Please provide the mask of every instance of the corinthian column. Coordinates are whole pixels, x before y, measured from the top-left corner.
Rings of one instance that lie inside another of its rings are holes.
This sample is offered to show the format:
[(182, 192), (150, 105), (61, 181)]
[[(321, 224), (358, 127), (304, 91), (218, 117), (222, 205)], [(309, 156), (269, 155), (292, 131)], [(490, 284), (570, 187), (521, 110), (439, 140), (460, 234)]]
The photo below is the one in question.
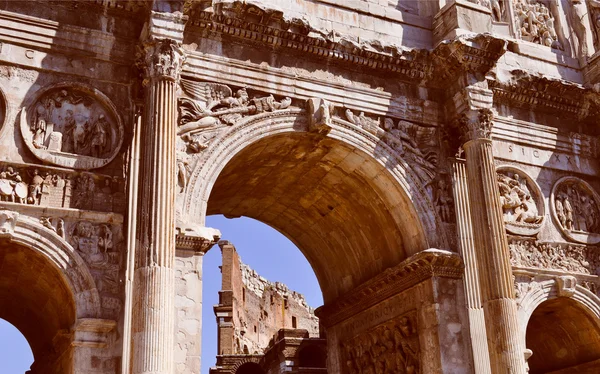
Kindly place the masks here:
[(525, 374), (524, 348), (521, 344), (514, 291), (508, 246), (500, 203), (491, 137), (493, 114), (490, 109), (469, 109), (461, 115), (458, 121), (463, 136), (466, 164), (469, 201), (473, 227), (473, 234), (489, 350), (491, 369), (492, 373)]
[(174, 291), (175, 225), (174, 211), (175, 191), (176, 88), (183, 59), (183, 53), (176, 42), (166, 39), (153, 39), (144, 45), (144, 54), (140, 63), (145, 75), (145, 110), (144, 121), (141, 132), (141, 154), (139, 180), (131, 183), (140, 183), (137, 228), (137, 242), (135, 260), (132, 333), (133, 343), (133, 360), (132, 373), (137, 374), (173, 374), (174, 333)]

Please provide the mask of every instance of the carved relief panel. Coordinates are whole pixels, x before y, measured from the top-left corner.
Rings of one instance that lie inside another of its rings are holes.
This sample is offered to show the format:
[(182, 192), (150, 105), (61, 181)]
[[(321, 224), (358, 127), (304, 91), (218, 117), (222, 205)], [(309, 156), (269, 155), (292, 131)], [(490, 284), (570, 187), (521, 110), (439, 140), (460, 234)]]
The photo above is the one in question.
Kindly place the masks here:
[(116, 110), (108, 98), (95, 89), (78, 84), (71, 84), (63, 83), (49, 88), (40, 94), (31, 106), (22, 110), (20, 127), (22, 136), (27, 146), (36, 157), (45, 162), (56, 165), (77, 169), (95, 169), (106, 165), (116, 156), (122, 144), (124, 131)]
[(419, 360), (420, 352), (415, 313), (413, 312), (393, 319), (348, 340), (341, 344), (343, 373), (348, 374), (368, 373), (373, 374), (379, 373), (412, 374), (420, 373), (420, 364)]
[(552, 189), (551, 198), (551, 207), (553, 219), (560, 230), (567, 238), (580, 243), (591, 244), (595, 244), (600, 243), (600, 198), (591, 186), (582, 180), (574, 177), (564, 177), (557, 181)]
[(559, 40), (556, 28), (559, 21), (556, 20), (557, 14), (550, 9), (546, 2), (542, 1), (520, 0), (514, 2), (515, 19), (517, 31), (522, 39), (531, 42), (539, 44), (556, 49), (564, 50), (564, 46)]
[(535, 235), (541, 228), (544, 220), (545, 208), (543, 196), (539, 187), (525, 172), (515, 167), (502, 166), (497, 169), (498, 185), (501, 205), (506, 229), (511, 233), (521, 235)]
[(599, 275), (600, 267), (600, 248), (580, 245), (543, 242), (531, 239), (527, 239), (516, 237), (509, 237), (509, 246), (511, 265), (520, 267), (534, 268), (563, 271), (571, 273), (576, 273), (592, 275)]

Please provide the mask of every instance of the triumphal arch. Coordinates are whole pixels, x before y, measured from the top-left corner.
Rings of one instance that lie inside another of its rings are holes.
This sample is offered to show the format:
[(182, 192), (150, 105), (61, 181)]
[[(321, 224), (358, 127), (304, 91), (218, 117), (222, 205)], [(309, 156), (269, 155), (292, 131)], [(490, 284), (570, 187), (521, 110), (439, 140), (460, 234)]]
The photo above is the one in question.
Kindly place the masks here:
[[(276, 228), (293, 241), (312, 265), (324, 295), (324, 305), (316, 311), (327, 338), (327, 373), (596, 373), (600, 371), (600, 187), (598, 158), (600, 127), (600, 3), (595, 0), (309, 0), (65, 1), (0, 1), (0, 317), (15, 325), (30, 342), (35, 360), (30, 373), (199, 373), (200, 362), (202, 257), (220, 238), (219, 228), (204, 227), (206, 215), (249, 216)], [(236, 325), (231, 315), (224, 313), (218, 323)]]

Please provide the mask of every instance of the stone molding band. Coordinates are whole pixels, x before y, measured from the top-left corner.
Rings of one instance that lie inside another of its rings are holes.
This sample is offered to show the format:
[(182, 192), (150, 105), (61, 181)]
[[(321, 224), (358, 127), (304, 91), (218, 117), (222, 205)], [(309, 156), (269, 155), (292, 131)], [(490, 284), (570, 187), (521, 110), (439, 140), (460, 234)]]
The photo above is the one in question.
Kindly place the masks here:
[(461, 258), (458, 254), (448, 251), (436, 249), (427, 249), (412, 256), (394, 267), (390, 268), (368, 281), (359, 286), (349, 294), (341, 296), (333, 302), (317, 309), (316, 313), (324, 326), (331, 327), (365, 310), (430, 278), (437, 277), (460, 279), (463, 273), (463, 263)]

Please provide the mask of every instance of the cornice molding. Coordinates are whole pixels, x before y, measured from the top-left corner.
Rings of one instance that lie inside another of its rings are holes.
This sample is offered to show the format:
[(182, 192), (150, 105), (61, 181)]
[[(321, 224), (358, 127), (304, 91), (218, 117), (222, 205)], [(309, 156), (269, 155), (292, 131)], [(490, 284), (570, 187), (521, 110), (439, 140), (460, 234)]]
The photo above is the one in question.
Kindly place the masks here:
[(308, 36), (308, 29), (291, 25), (283, 27), (274, 27), (208, 11), (197, 11), (191, 16), (188, 25), (198, 28), (206, 34), (202, 36), (225, 35), (252, 43), (272, 47), (285, 48), (332, 62), (336, 62), (351, 68), (364, 67), (384, 73), (389, 72), (394, 73), (401, 80), (443, 88), (452, 83), (466, 72), (483, 77), (493, 67), (506, 50), (506, 41), (490, 35), (483, 35), (460, 37), (452, 41), (441, 43), (433, 50), (419, 49), (406, 49), (396, 46), (382, 46), (375, 43), (360, 43), (342, 38)]
[(341, 296), (336, 300), (317, 309), (316, 314), (325, 327), (331, 327), (351, 317), (428, 279), (438, 277), (458, 279), (462, 277), (464, 267), (462, 260), (458, 254), (449, 251), (434, 249), (428, 249), (414, 255), (394, 267), (390, 268), (354, 289), (351, 293)]
[(554, 112), (563, 116), (567, 114), (578, 119), (594, 118), (600, 115), (600, 97), (597, 92), (578, 84), (558, 79), (554, 79), (542, 76), (533, 75), (521, 70), (512, 70), (512, 79), (503, 81), (495, 80), (489, 80), (488, 85), (494, 94), (494, 103), (499, 104), (504, 104), (514, 107), (524, 108), (534, 111)]

